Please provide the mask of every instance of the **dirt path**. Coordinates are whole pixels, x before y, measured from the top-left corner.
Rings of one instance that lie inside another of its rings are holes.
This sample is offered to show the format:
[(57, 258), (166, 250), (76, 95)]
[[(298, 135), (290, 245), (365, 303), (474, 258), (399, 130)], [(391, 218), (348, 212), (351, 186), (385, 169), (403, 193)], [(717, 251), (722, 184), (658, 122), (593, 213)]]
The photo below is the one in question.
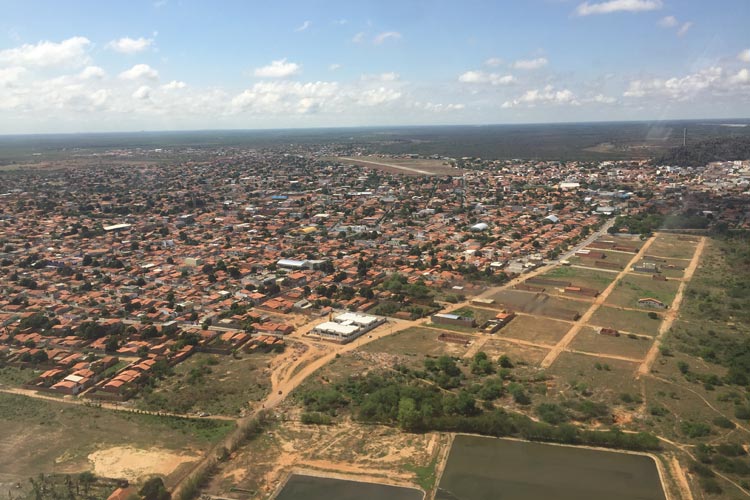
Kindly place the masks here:
[(670, 464), (670, 468), (672, 471), (672, 475), (680, 492), (680, 496), (682, 500), (693, 500), (693, 496), (686, 476), (684, 470), (676, 457), (672, 457)]
[[(42, 394), (33, 390), (17, 388), (0, 387), (0, 392), (11, 394), (20, 395), (36, 399), (51, 401), (57, 403), (84, 406), (131, 413), (136, 413), (154, 415), (169, 417), (188, 418), (197, 418), (197, 415), (141, 410), (128, 406), (124, 406), (113, 403), (102, 402), (72, 398), (73, 399)], [(208, 419), (230, 421), (235, 421), (235, 417), (214, 415), (201, 418)]]
[(657, 357), (662, 340), (665, 334), (669, 331), (677, 316), (683, 299), (685, 288), (690, 281), (696, 269), (705, 246), (706, 241), (706, 237), (701, 237), (690, 263), (686, 269), (682, 280), (670, 308), (666, 313), (663, 321), (660, 326), (658, 334), (654, 341), (643, 362), (638, 368), (637, 377), (650, 373), (651, 368)]
[(549, 367), (574, 339), (582, 328), (585, 326), (596, 311), (605, 301), (623, 277), (629, 273), (631, 266), (639, 260), (654, 241), (655, 237), (653, 235), (633, 257), (613, 281), (596, 299), (585, 313), (576, 321), (568, 332), (547, 355), (542, 361), (541, 366), (543, 369)]

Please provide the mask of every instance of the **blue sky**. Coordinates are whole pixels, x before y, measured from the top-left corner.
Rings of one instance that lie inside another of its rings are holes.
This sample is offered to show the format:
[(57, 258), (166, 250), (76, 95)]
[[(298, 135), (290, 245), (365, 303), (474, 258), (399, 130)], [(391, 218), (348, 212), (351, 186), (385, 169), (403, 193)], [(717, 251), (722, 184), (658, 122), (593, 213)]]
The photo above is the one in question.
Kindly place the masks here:
[(738, 118), (750, 116), (750, 5), (747, 0), (688, 0), (322, 1), (231, 1), (195, 2), (186, 0), (3, 2), (0, 23), (0, 134), (61, 132), (392, 125), (518, 123), (676, 118)]

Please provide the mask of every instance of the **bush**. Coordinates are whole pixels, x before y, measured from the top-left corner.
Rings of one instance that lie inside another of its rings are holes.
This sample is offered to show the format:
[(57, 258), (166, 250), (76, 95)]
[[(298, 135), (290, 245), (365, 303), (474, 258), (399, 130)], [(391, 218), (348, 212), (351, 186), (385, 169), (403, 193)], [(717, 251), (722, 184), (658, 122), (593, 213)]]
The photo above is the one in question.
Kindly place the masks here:
[(721, 487), (717, 481), (713, 478), (701, 478), (700, 483), (701, 487), (706, 493), (718, 495), (722, 493), (723, 491)]
[(726, 429), (733, 429), (736, 427), (734, 423), (730, 420), (724, 416), (720, 416), (713, 419), (713, 424), (717, 426), (718, 427)]
[(332, 418), (328, 415), (323, 413), (317, 412), (304, 412), (301, 416), (301, 422), (306, 425), (330, 425), (332, 422)]
[(690, 438), (698, 438), (707, 436), (711, 433), (711, 429), (709, 425), (703, 423), (697, 422), (683, 421), (680, 426), (680, 428), (683, 434)]

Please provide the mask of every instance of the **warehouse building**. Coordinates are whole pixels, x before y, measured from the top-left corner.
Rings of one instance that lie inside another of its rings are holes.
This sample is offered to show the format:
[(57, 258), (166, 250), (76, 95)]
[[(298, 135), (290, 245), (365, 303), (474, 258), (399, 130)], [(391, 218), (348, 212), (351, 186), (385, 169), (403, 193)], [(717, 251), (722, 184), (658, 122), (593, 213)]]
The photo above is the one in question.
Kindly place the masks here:
[(329, 321), (322, 323), (314, 328), (311, 333), (318, 336), (323, 339), (329, 340), (341, 343), (348, 343), (381, 324), (385, 323), (385, 318), (369, 315), (348, 312), (339, 315)]

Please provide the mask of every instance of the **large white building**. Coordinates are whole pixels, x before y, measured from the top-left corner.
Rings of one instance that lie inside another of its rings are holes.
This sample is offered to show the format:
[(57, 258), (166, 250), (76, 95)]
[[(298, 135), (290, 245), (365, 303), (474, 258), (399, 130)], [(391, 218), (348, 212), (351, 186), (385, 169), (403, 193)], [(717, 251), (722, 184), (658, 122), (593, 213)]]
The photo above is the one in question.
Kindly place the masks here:
[(329, 321), (320, 324), (313, 328), (312, 333), (324, 339), (342, 343), (346, 343), (355, 339), (379, 325), (385, 322), (385, 318), (369, 315), (348, 312), (339, 315)]

